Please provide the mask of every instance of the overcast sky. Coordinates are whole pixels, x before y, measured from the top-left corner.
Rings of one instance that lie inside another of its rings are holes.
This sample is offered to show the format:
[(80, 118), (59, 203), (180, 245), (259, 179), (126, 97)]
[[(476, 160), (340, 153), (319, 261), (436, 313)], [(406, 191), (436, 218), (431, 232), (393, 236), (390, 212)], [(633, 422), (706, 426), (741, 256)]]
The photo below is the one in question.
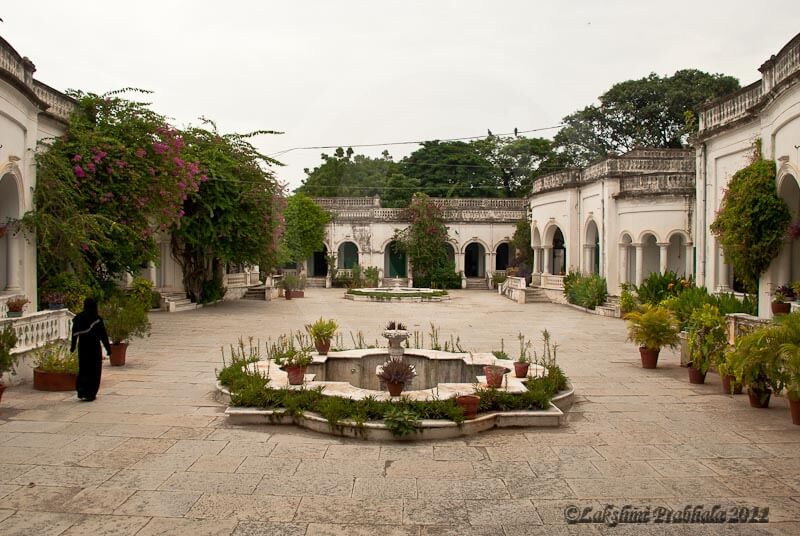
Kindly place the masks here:
[[(758, 67), (800, 31), (798, 0), (705, 2), (699, 1), (434, 1), (204, 1), (7, 1), (0, 8), (0, 34), (37, 65), (36, 78), (58, 89), (76, 88), (100, 93), (128, 86), (150, 89), (153, 107), (182, 127), (202, 116), (214, 119), (222, 131), (280, 130), (284, 135), (258, 137), (254, 143), (266, 154), (304, 146), (359, 144), (449, 138), (523, 130), (557, 125), (563, 116), (591, 103), (615, 82), (656, 73), (664, 76), (684, 67), (735, 75), (744, 85), (759, 78)], [(303, 168), (318, 165), (321, 150), (296, 150), (282, 154), (278, 177), (294, 187), (304, 178)], [(414, 150), (414, 146), (387, 147), (396, 160)], [(361, 151), (379, 155), (381, 148)]]

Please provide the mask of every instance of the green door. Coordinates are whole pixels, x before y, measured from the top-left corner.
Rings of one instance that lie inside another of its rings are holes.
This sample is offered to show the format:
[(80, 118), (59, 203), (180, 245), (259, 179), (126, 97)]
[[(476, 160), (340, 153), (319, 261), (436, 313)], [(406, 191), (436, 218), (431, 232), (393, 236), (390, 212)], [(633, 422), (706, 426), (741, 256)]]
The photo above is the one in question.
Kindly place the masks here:
[(404, 278), (407, 276), (406, 267), (406, 254), (395, 250), (395, 243), (393, 242), (388, 246), (389, 262), (389, 272), (388, 277), (393, 278)]

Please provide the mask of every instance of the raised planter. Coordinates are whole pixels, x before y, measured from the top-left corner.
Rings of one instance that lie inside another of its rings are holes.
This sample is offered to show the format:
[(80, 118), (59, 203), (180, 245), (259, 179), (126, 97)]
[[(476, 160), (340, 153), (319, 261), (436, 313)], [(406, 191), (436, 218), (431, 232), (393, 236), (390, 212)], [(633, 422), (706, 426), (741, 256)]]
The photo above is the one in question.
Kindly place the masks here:
[(790, 312), (791, 306), (790, 302), (777, 303), (773, 302), (771, 305), (771, 310), (774, 316), (775, 315), (787, 314)]
[(33, 385), (34, 389), (42, 391), (71, 391), (76, 389), (76, 383), (77, 375), (63, 372), (52, 372), (42, 371), (38, 369), (34, 369), (33, 374)]

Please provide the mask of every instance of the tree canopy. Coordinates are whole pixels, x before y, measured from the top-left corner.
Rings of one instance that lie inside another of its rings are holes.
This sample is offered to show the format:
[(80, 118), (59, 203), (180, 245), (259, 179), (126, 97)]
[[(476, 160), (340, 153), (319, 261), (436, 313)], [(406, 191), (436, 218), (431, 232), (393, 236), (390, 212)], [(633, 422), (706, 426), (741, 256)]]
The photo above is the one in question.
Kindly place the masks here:
[(284, 212), (285, 226), (282, 241), (282, 247), (285, 257), (284, 261), (295, 262), (301, 262), (309, 257), (316, 251), (321, 251), (324, 245), (325, 227), (330, 220), (330, 214), (319, 206), (309, 197), (302, 193), (297, 193), (288, 198)]
[(693, 119), (699, 106), (709, 100), (731, 93), (739, 88), (738, 79), (720, 74), (711, 74), (693, 69), (678, 70), (674, 75), (661, 77), (653, 73), (644, 78), (617, 83), (599, 97), (600, 104), (588, 106), (563, 118), (565, 126), (554, 136), (554, 143), (560, 155), (560, 164), (566, 166), (583, 166), (592, 161), (604, 158), (611, 154), (620, 154), (638, 147), (679, 148), (685, 145), (688, 137), (697, 128)]

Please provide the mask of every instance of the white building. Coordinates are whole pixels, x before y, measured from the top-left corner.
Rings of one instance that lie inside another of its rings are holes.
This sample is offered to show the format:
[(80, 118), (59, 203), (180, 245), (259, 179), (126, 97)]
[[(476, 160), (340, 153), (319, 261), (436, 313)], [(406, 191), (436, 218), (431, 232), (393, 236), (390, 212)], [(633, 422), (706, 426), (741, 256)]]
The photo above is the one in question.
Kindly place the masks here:
[(605, 276), (610, 294), (618, 294), (622, 283), (641, 283), (651, 272), (671, 270), (682, 275), (692, 275), (694, 268), (693, 241), (695, 178), (693, 151), (680, 149), (638, 149), (618, 157), (612, 157), (580, 170), (568, 170), (540, 177), (535, 183), (529, 199), (532, 243), (535, 255), (534, 270), (534, 284), (540, 283), (543, 288), (562, 288), (561, 276), (570, 269)]
[(0, 37), (0, 227), (0, 289), (0, 316), (4, 315), (5, 301), (9, 296), (24, 295), (30, 300), (26, 312), (36, 311), (37, 293), (36, 251), (35, 237), (27, 235), (12, 226), (7, 226), (8, 222), (19, 218), (33, 208), (33, 190), (36, 185), (35, 151), (40, 140), (63, 134), (70, 111), (75, 107), (72, 99), (33, 78), (35, 66), (29, 59), (22, 56), (8, 43)]
[[(800, 100), (800, 34), (759, 67), (762, 78), (738, 91), (705, 106), (699, 114), (699, 131), (696, 143), (697, 191), (696, 190), (698, 223), (695, 235), (697, 247), (697, 282), (716, 291), (730, 291), (734, 286), (735, 275), (724, 261), (721, 249), (716, 239), (708, 230), (721, 204), (726, 186), (736, 172), (749, 164), (756, 140), (761, 139), (763, 158), (776, 161), (778, 194), (787, 202), (795, 221), (800, 211)], [(766, 317), (771, 316), (770, 305), (773, 289), (777, 286), (800, 280), (800, 242), (793, 240), (787, 242), (782, 254), (774, 261), (759, 282), (759, 316)]]
[[(395, 231), (407, 227), (409, 222), (403, 219), (403, 209), (381, 208), (379, 197), (358, 198), (316, 198), (316, 202), (331, 213), (333, 221), (326, 227), (325, 250), (315, 253), (305, 264), (305, 271), (310, 278), (324, 278), (328, 272), (325, 257), (331, 252), (336, 253), (338, 268), (348, 270), (356, 263), (363, 267), (373, 266), (378, 268), (383, 279), (413, 279), (409, 262), (405, 255), (394, 251), (392, 246)], [(518, 221), (526, 219), (525, 199), (456, 198), (452, 199), (432, 199), (442, 207), (449, 238), (449, 256), (455, 265), (456, 272), (463, 272), (462, 287), (486, 288), (493, 273), (505, 271), (514, 254), (510, 241)]]

